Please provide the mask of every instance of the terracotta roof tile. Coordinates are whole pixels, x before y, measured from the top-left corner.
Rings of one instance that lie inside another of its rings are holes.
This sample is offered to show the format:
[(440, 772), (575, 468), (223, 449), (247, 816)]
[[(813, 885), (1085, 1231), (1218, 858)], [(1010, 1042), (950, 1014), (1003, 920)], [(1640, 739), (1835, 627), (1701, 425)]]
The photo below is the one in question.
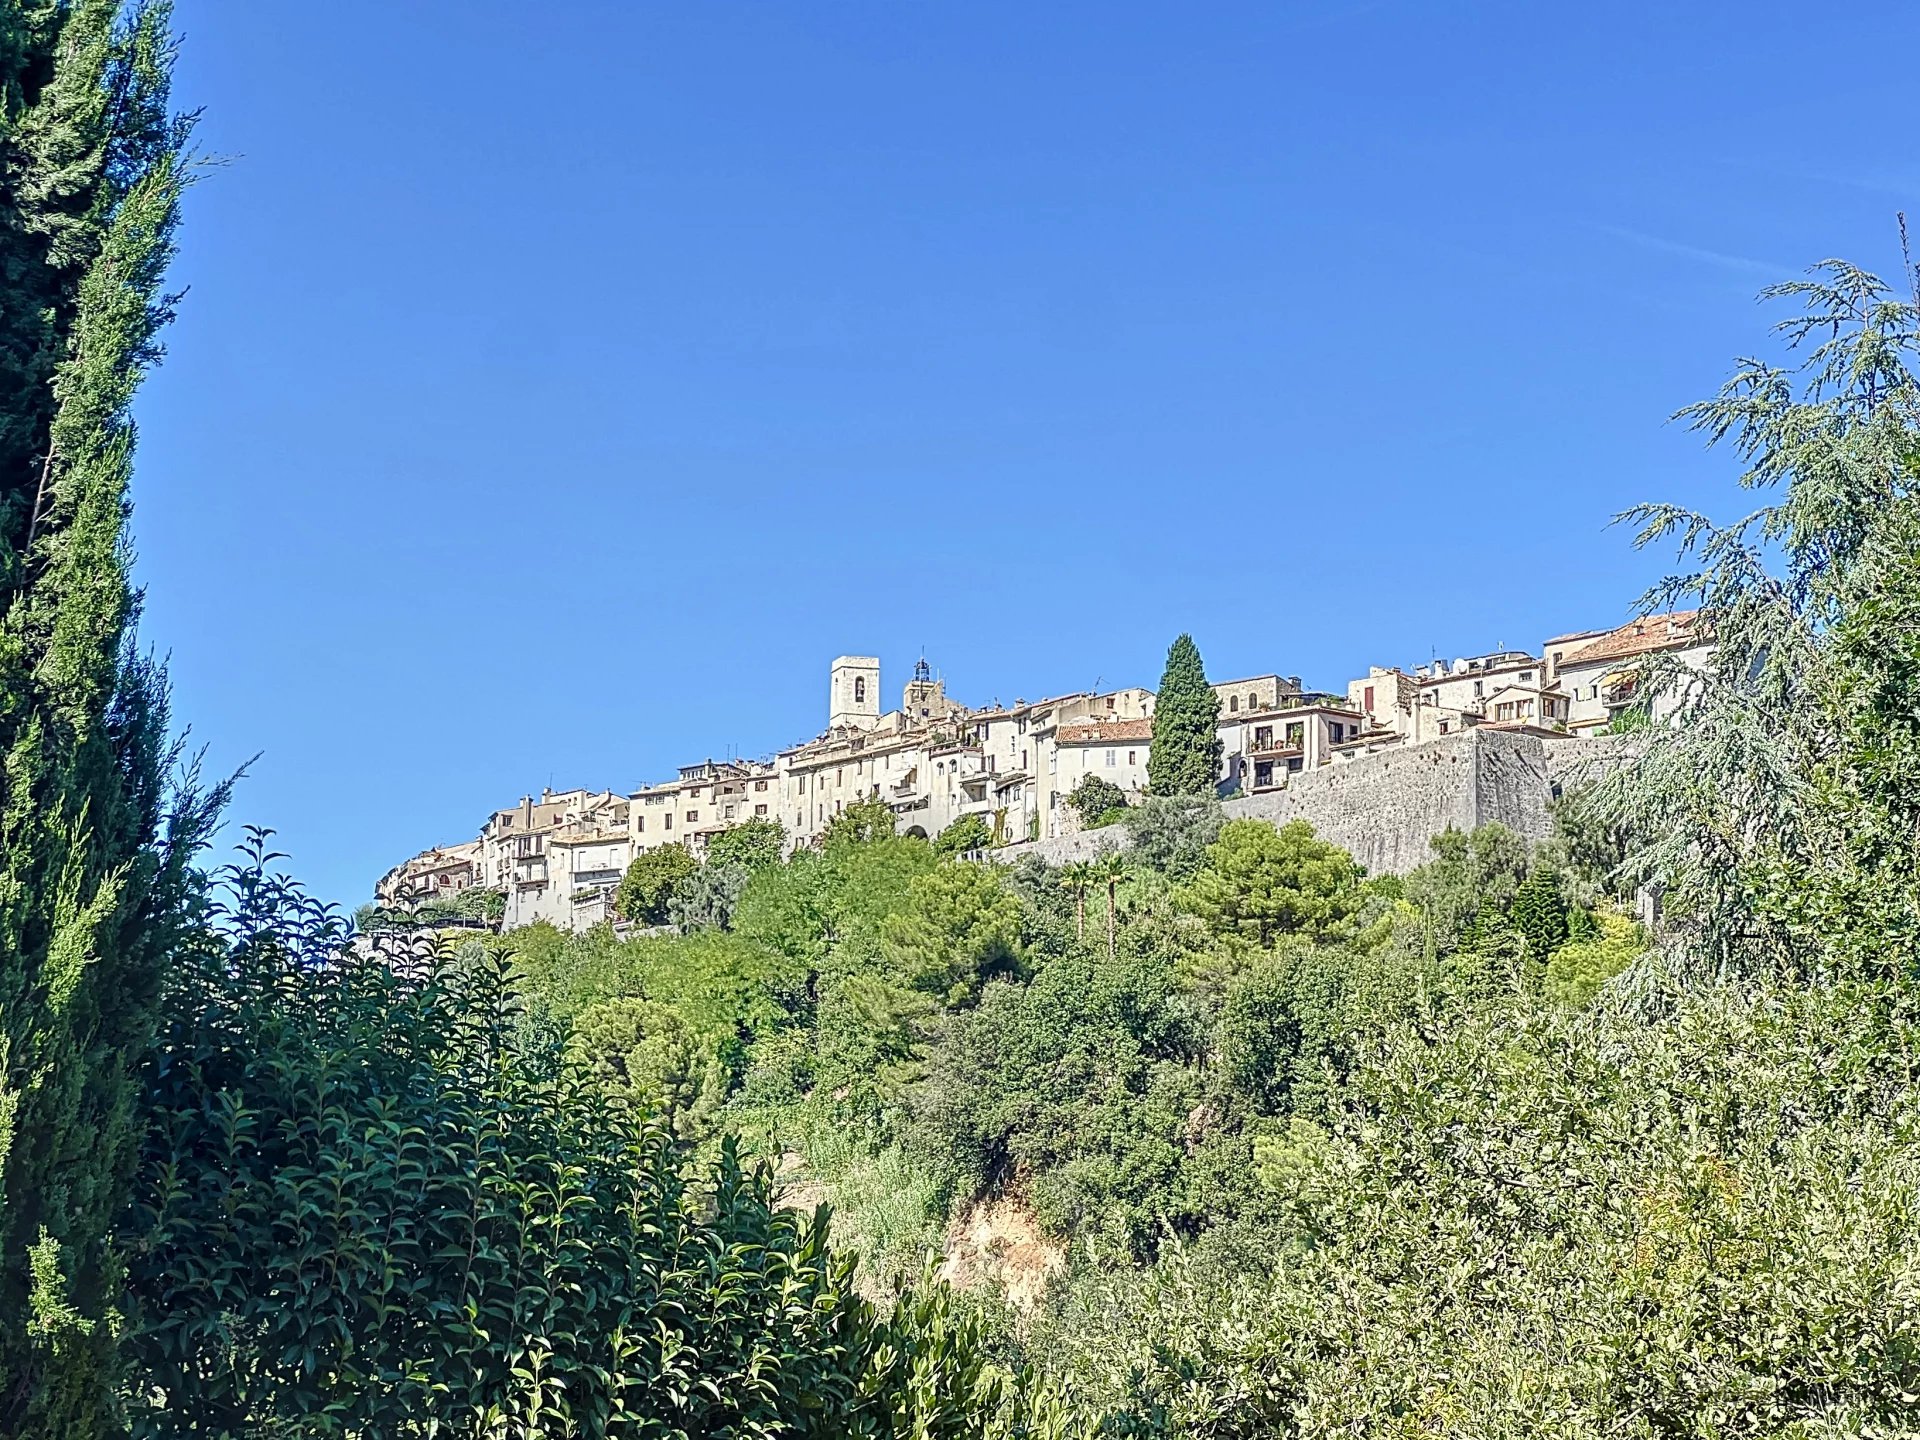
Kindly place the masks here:
[(1627, 658), (1702, 642), (1706, 639), (1696, 628), (1697, 609), (1648, 616), (1619, 627), (1591, 643), (1564, 656), (1557, 664), (1559, 669)]
[(1150, 740), (1152, 733), (1152, 721), (1148, 718), (1061, 726), (1057, 734), (1057, 742), (1063, 744)]

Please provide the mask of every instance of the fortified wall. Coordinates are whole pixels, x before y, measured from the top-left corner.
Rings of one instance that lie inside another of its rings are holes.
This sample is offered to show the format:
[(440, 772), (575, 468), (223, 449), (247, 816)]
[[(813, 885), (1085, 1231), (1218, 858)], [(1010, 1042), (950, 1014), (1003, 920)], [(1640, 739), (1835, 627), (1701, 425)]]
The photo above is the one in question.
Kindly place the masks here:
[[(1551, 829), (1548, 806), (1558, 787), (1622, 757), (1616, 742), (1604, 739), (1544, 739), (1535, 735), (1476, 729), (1406, 748), (1381, 752), (1294, 776), (1286, 790), (1224, 801), (1227, 818), (1257, 817), (1281, 825), (1298, 818), (1310, 822), (1317, 834), (1347, 849), (1371, 874), (1402, 874), (1432, 859), (1431, 838), (1451, 827), (1468, 831), (1490, 822), (1505, 824), (1532, 843), (1547, 838)], [(1114, 825), (1056, 838), (1004, 847), (989, 854), (1009, 863), (1031, 853), (1051, 864), (1090, 859), (1105, 850), (1125, 848), (1131, 841), (1124, 826)]]

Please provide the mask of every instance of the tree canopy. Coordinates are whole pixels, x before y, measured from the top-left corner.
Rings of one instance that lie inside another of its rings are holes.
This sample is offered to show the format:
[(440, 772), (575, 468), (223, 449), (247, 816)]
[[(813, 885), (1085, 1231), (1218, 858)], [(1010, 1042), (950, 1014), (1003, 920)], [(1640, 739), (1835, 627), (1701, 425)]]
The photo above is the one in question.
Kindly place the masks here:
[(1217, 790), (1223, 747), (1218, 734), (1219, 698), (1209, 685), (1198, 648), (1189, 635), (1181, 634), (1171, 645), (1155, 700), (1148, 768), (1150, 792), (1160, 796), (1214, 796)]
[(634, 857), (615, 892), (614, 905), (617, 912), (626, 919), (642, 923), (659, 924), (668, 920), (674, 900), (700, 867), (684, 843), (676, 842), (640, 852)]

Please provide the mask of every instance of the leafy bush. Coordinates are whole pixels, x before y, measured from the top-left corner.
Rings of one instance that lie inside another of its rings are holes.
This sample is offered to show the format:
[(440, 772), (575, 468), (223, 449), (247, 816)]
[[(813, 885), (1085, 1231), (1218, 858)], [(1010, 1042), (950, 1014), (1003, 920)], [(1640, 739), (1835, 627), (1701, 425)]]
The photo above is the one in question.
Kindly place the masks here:
[(983, 1331), (934, 1286), (881, 1313), (853, 1293), (851, 1266), (826, 1250), (825, 1218), (774, 1209), (766, 1171), (746, 1169), (729, 1143), (712, 1173), (690, 1186), (666, 1130), (627, 1117), (550, 1056), (528, 1055), (513, 1044), (518, 998), (507, 964), (486, 947), (374, 955), (340, 948), (341, 926), (290, 886), (253, 865), (229, 872), (220, 930), (183, 960), (167, 1003), (169, 1019), (145, 1077), (151, 1118), (128, 1243), (136, 1382), (127, 1396), (135, 1435), (541, 1435), (940, 1434), (1063, 1432), (1064, 1422), (1036, 1388), (990, 1363)]
[(1131, 839), (1130, 855), (1140, 864), (1179, 879), (1189, 876), (1204, 863), (1205, 851), (1217, 837), (1225, 817), (1218, 801), (1210, 797), (1182, 796), (1150, 796), (1139, 805), (1129, 809), (1123, 819)]
[(918, 876), (909, 884), (903, 907), (887, 919), (883, 934), (883, 954), (895, 976), (907, 985), (943, 995), (951, 1005), (973, 993), (983, 979), (1008, 970), (1017, 963), (1021, 921), (1019, 899), (1004, 885), (996, 867), (966, 862), (950, 862)]
[(677, 842), (640, 852), (630, 863), (614, 896), (614, 909), (624, 919), (648, 924), (660, 924), (668, 919), (671, 904), (681, 888), (697, 870), (698, 865), (685, 845)]
[(1182, 894), (1182, 903), (1221, 936), (1230, 935), (1264, 945), (1281, 933), (1328, 937), (1340, 932), (1362, 904), (1361, 870), (1344, 850), (1317, 838), (1307, 821), (1295, 820), (1278, 829), (1264, 820), (1238, 819), (1225, 822), (1215, 842), (1206, 849), (1206, 864)]
[(984, 817), (978, 814), (969, 814), (961, 817), (944, 828), (932, 843), (936, 854), (949, 857), (987, 849), (995, 842), (993, 832)]
[(716, 868), (737, 867), (751, 874), (779, 863), (785, 849), (786, 831), (778, 821), (757, 816), (711, 836), (706, 845), (705, 864)]
[(1077, 813), (1083, 825), (1089, 828), (1113, 822), (1110, 817), (1127, 809), (1127, 795), (1119, 786), (1096, 775), (1090, 774), (1084, 776), (1067, 796), (1067, 802)]
[(1623, 971), (1648, 948), (1647, 936), (1640, 926), (1628, 918), (1612, 911), (1602, 911), (1587, 921), (1597, 932), (1592, 938), (1572, 940), (1558, 948), (1549, 959), (1545, 976), (1545, 994), (1552, 1000), (1574, 1007), (1587, 1005), (1605, 982)]
[(1223, 1229), (1194, 1249), (1166, 1252), (1153, 1270), (1093, 1273), (1031, 1339), (1094, 1399), (1121, 1407), (1120, 1434), (1189, 1435), (1458, 1433), (1490, 1436), (1686, 1434), (1746, 1436), (1903, 1434), (1920, 1374), (1920, 1293), (1911, 1282), (1920, 1240), (1920, 1118), (1907, 1077), (1920, 1057), (1920, 998), (1909, 988), (1850, 986), (1691, 994), (1654, 1025), (1615, 1016), (1600, 1026), (1523, 1008), (1473, 1017), (1436, 1037), (1400, 1028), (1377, 1045), (1327, 1131), (1295, 1125), (1260, 1166), (1288, 1223), (1249, 1235)]

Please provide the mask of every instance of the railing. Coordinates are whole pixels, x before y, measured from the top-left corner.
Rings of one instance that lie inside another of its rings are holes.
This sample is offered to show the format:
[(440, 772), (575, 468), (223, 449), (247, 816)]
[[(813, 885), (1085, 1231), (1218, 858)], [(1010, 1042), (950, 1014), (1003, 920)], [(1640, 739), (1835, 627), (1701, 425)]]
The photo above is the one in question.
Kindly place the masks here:
[(1269, 736), (1264, 740), (1256, 736), (1249, 749), (1249, 753), (1266, 755), (1287, 756), (1296, 756), (1303, 753), (1303, 744), (1300, 740), (1275, 739)]

